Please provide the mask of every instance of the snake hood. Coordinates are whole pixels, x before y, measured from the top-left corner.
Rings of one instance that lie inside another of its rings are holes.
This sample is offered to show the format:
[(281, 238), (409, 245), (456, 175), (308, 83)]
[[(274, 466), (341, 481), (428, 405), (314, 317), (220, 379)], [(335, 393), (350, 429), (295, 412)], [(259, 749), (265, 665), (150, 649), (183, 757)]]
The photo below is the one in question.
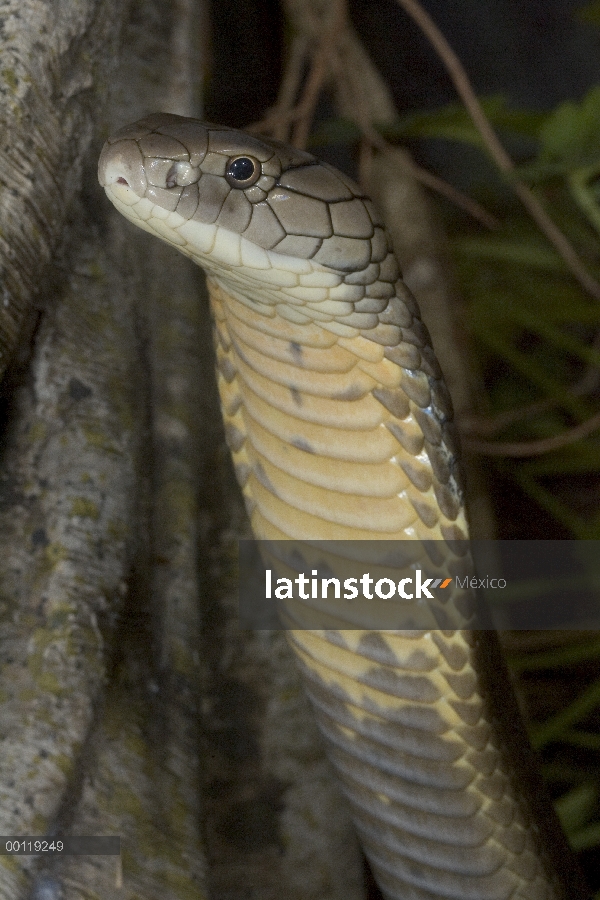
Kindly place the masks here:
[[(329, 314), (319, 303), (339, 301), (330, 311), (344, 322), (346, 315), (363, 313), (363, 322), (354, 316), (354, 325), (373, 326), (369, 314), (379, 313), (393, 293), (399, 273), (383, 224), (372, 203), (349, 178), (309, 154), (272, 140), (259, 139), (231, 129), (173, 115), (155, 114), (119, 130), (106, 142), (99, 161), (99, 179), (116, 208), (139, 226), (167, 240), (233, 289), (239, 286), (239, 269), (244, 268), (244, 295), (254, 294), (254, 300), (305, 308), (305, 321)], [(256, 281), (254, 292), (247, 280)]]

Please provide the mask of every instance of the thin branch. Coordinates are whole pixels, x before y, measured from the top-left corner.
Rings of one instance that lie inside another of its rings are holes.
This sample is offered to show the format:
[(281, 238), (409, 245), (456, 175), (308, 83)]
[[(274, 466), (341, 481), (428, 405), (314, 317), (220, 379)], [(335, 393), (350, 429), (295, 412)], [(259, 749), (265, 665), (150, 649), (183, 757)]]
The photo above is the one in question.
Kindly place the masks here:
[(309, 39), (304, 33), (294, 38), (283, 74), (276, 103), (273, 107), (269, 109), (262, 119), (246, 126), (246, 131), (257, 134), (269, 134), (278, 140), (284, 141), (289, 138), (288, 126), (297, 120), (300, 114), (295, 102), (299, 91), (303, 73), (309, 53)]
[(495, 415), (487, 416), (479, 416), (475, 414), (464, 414), (460, 419), (459, 427), (465, 440), (470, 436), (474, 440), (500, 432), (508, 427), (526, 419), (530, 419), (559, 405), (560, 401), (554, 398), (546, 398), (518, 407), (503, 411)]
[(463, 445), (470, 451), (489, 456), (499, 456), (516, 458), (541, 455), (571, 444), (587, 436), (600, 428), (600, 413), (597, 413), (586, 421), (554, 437), (528, 442), (497, 442), (479, 441), (468, 438), (462, 440)]
[[(296, 106), (290, 105), (296, 95), (306, 57), (308, 42), (303, 36), (294, 42), (284, 74), (277, 104), (260, 120), (245, 127), (248, 132), (258, 134), (269, 134), (279, 140), (285, 140), (288, 136), (288, 126), (305, 117), (307, 112), (306, 97)], [(487, 228), (493, 230), (499, 227), (499, 221), (478, 203), (434, 174), (403, 157), (402, 162), (416, 180), (445, 197)], [(363, 133), (360, 149), (359, 164), (359, 182), (364, 184), (370, 156), (370, 147), (376, 147), (386, 153), (394, 153), (395, 148), (370, 126), (365, 110), (361, 109), (355, 116), (356, 123)], [(337, 54), (331, 53), (329, 63), (340, 90), (345, 88)], [(322, 87), (321, 70), (317, 85), (318, 91)], [(312, 102), (314, 95), (312, 90), (309, 98)], [(328, 53), (332, 49), (327, 45)]]
[(308, 53), (309, 43), (308, 38), (304, 33), (294, 38), (279, 90), (276, 106), (273, 111), (275, 117), (275, 125), (272, 131), (272, 137), (284, 141), (289, 137), (287, 125), (293, 123), (297, 117), (296, 114), (285, 123), (284, 115), (294, 112), (294, 106), (300, 87)]
[[(403, 163), (414, 178), (425, 186), (439, 193), (464, 210), (486, 227), (491, 230), (498, 228), (500, 224), (498, 220), (477, 202), (434, 174), (416, 164), (412, 160), (402, 157)], [(389, 155), (395, 153), (395, 147), (386, 140), (371, 126), (365, 122), (360, 120), (358, 114), (355, 121), (365, 137), (380, 151)]]
[(484, 112), (461, 62), (438, 27), (417, 0), (395, 0), (421, 29), (438, 54), (454, 84), (456, 89), (491, 155), (501, 172), (510, 175), (509, 183), (537, 224), (565, 261), (575, 277), (586, 291), (596, 299), (600, 301), (600, 284), (587, 270), (570, 242), (550, 217), (527, 185), (516, 177), (513, 163), (498, 138)]
[[(444, 196), (458, 207), (464, 210), (488, 229), (493, 230), (500, 226), (500, 222), (491, 214), (475, 201), (439, 177), (414, 163), (408, 156), (403, 154), (401, 158), (402, 164), (418, 182)], [(389, 142), (373, 127), (371, 117), (365, 105), (363, 96), (349, 95), (346, 89), (345, 67), (337, 55), (331, 59), (331, 66), (338, 91), (343, 95), (345, 93), (348, 100), (346, 107), (352, 111), (352, 119), (362, 132), (362, 137), (367, 139), (372, 146), (389, 155), (394, 155), (398, 159), (395, 147)], [(361, 160), (364, 160), (364, 139), (361, 143)], [(361, 176), (360, 183), (367, 188), (367, 180)], [(369, 169), (361, 168), (359, 160), (359, 171), (361, 175)]]
[(276, 106), (267, 111), (263, 118), (244, 127), (244, 130), (252, 134), (269, 134), (281, 141), (281, 138), (277, 137), (283, 128), (284, 139), (286, 132), (286, 126), (296, 121), (301, 114), (297, 106), (289, 110), (281, 110)]
[(329, 23), (314, 55), (312, 64), (301, 99), (298, 105), (299, 115), (292, 139), (293, 145), (300, 148), (305, 148), (318, 98), (329, 71), (329, 62), (334, 53), (335, 46), (343, 30), (347, 14), (346, 0), (335, 0), (335, 5)]
[(417, 181), (448, 199), (460, 208), (464, 210), (483, 225), (490, 230), (494, 230), (500, 227), (500, 221), (477, 202), (444, 180), (427, 170), (417, 165), (411, 160), (408, 164), (411, 172)]
[(359, 147), (358, 166), (358, 181), (361, 186), (367, 185), (372, 166), (373, 154), (373, 145), (364, 135), (360, 141)]

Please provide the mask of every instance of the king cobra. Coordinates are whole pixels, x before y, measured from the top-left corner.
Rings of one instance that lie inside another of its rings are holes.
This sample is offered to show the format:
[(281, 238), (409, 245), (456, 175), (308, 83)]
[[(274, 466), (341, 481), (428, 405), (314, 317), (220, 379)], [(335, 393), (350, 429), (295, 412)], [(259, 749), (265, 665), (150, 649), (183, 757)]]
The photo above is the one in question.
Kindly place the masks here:
[[(369, 198), (348, 177), (308, 153), (231, 129), (169, 114), (155, 114), (116, 132), (105, 144), (99, 162), (99, 179), (113, 205), (133, 223), (179, 249), (205, 269), (214, 323), (217, 376), (227, 440), (256, 537), (304, 540), (430, 540), (450, 542), (468, 537), (449, 397), (418, 306), (403, 281), (382, 221)], [(359, 839), (386, 900), (569, 900), (588, 897), (537, 778), (494, 634), (460, 627), (416, 631), (291, 629), (289, 637), (330, 756), (349, 802)]]

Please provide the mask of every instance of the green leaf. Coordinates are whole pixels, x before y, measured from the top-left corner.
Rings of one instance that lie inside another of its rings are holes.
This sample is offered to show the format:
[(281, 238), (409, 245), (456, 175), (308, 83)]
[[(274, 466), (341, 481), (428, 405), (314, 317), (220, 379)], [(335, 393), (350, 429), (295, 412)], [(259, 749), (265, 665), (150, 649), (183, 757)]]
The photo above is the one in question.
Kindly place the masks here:
[(569, 841), (574, 851), (579, 852), (596, 846), (600, 841), (600, 821), (589, 825), (569, 835)]
[(567, 102), (560, 104), (547, 118), (540, 130), (541, 149), (538, 162), (542, 164), (561, 163), (571, 169), (588, 166), (600, 159), (600, 86), (594, 86), (579, 103)]
[(587, 824), (594, 811), (598, 795), (598, 785), (593, 782), (586, 782), (575, 787), (559, 798), (554, 805), (561, 824), (566, 833), (569, 834)]
[(528, 182), (533, 183), (558, 176), (561, 177), (573, 170), (573, 161), (564, 159), (556, 161), (541, 161), (541, 157), (534, 161), (522, 164), (515, 167), (512, 173), (507, 174), (508, 180), (515, 177)]
[(348, 119), (344, 118), (335, 118), (327, 121), (318, 126), (311, 135), (308, 143), (310, 148), (313, 148), (326, 145), (347, 144), (351, 144), (357, 142), (360, 138), (361, 133), (359, 128), (355, 123)]
[[(390, 122), (378, 123), (376, 127), (385, 138), (391, 141), (397, 141), (408, 138), (440, 138), (469, 144), (483, 148), (483, 142), (465, 107), (459, 103), (453, 103), (439, 108), (414, 112)], [(528, 138), (536, 139), (547, 114), (533, 111), (510, 109), (503, 95), (495, 95), (480, 99), (485, 114), (496, 128), (514, 132)], [(335, 118), (321, 124), (312, 134), (310, 140), (310, 147), (325, 145), (356, 142), (360, 136), (360, 128), (348, 118)]]
[(600, 705), (600, 680), (596, 680), (586, 688), (565, 708), (544, 722), (532, 726), (530, 735), (532, 744), (537, 749), (552, 741), (560, 740), (564, 732), (571, 726), (583, 720)]
[(531, 476), (539, 477), (593, 474), (598, 472), (600, 455), (600, 448), (597, 438), (599, 433), (595, 432), (591, 437), (566, 446), (556, 450), (552, 453), (533, 458), (522, 465), (523, 472)]
[(539, 240), (533, 235), (534, 240), (526, 242), (509, 238), (501, 238), (482, 236), (459, 237), (453, 240), (452, 245), (459, 253), (483, 260), (492, 260), (506, 263), (510, 265), (522, 265), (534, 267), (553, 272), (566, 272), (567, 268), (565, 263), (553, 248)]
[[(416, 112), (380, 126), (381, 133), (390, 140), (397, 140), (403, 138), (442, 138), (482, 147), (483, 142), (466, 109), (462, 104), (455, 103), (436, 109)], [(515, 132), (530, 138), (537, 138), (541, 126), (545, 118), (545, 114), (531, 111), (510, 109), (504, 95), (494, 95), (479, 99), (487, 117), (495, 127)]]
[(535, 652), (507, 654), (507, 660), (512, 672), (516, 674), (544, 669), (572, 666), (583, 661), (600, 658), (600, 641), (597, 637), (593, 637), (585, 643), (573, 644)]
[(594, 0), (577, 10), (575, 15), (578, 20), (600, 26), (600, 0)]
[[(579, 514), (557, 498), (554, 491), (546, 489), (541, 482), (531, 477), (520, 468), (516, 479), (525, 493), (532, 497), (535, 502), (544, 509), (568, 530), (572, 532), (573, 536), (580, 540), (600, 540), (600, 530), (599, 523), (593, 520), (583, 519)], [(502, 467), (507, 477), (510, 473), (508, 465)]]
[(584, 731), (580, 729), (572, 729), (571, 731), (565, 732), (564, 741), (572, 746), (583, 748), (583, 749), (596, 751), (600, 750), (600, 734), (588, 731)]

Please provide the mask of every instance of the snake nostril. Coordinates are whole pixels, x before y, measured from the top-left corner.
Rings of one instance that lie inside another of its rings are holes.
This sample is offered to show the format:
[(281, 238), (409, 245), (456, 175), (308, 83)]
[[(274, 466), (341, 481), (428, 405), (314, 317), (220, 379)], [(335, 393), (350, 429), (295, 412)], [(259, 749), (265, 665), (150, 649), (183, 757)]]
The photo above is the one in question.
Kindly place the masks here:
[(120, 176), (117, 180), (117, 183), (122, 184), (129, 186), (127, 181), (125, 178), (121, 177)]
[(167, 189), (172, 189), (178, 187), (185, 187), (198, 182), (202, 174), (200, 168), (192, 166), (188, 161), (175, 161), (170, 167), (165, 177), (165, 184)]
[(178, 182), (178, 168), (176, 163), (169, 170), (165, 179), (166, 188), (171, 189), (177, 186)]

